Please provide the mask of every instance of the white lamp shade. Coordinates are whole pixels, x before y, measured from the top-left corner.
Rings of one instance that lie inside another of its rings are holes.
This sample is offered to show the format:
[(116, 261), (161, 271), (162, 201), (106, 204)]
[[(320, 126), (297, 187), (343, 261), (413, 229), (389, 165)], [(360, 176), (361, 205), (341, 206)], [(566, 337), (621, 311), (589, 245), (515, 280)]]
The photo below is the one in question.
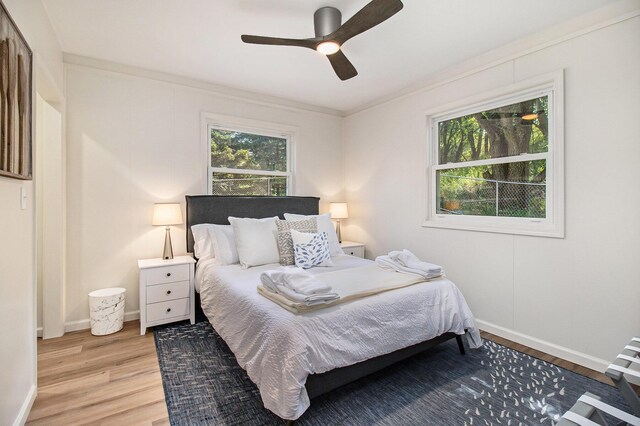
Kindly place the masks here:
[(165, 226), (182, 224), (183, 222), (181, 207), (179, 203), (159, 203), (154, 205), (154, 212), (152, 221), (152, 225), (161, 225)]
[(336, 219), (345, 219), (349, 217), (348, 212), (347, 203), (341, 203), (330, 203), (330, 208), (331, 218)]

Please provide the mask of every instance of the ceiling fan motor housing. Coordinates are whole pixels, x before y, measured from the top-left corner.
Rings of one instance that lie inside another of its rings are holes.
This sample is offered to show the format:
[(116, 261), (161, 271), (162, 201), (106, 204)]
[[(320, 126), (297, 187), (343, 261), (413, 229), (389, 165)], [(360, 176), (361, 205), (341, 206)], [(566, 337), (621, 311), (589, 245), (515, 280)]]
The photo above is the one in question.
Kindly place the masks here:
[(332, 33), (341, 27), (341, 12), (337, 9), (333, 7), (322, 7), (314, 12), (314, 28), (316, 37), (323, 37)]

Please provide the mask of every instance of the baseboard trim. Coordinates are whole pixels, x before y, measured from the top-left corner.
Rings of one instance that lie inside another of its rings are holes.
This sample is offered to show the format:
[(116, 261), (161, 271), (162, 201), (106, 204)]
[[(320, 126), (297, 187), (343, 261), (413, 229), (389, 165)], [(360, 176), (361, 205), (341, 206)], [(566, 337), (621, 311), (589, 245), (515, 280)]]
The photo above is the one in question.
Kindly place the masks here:
[(13, 425), (16, 426), (24, 425), (28, 418), (31, 409), (35, 400), (37, 393), (37, 388), (34, 383), (30, 388), (28, 393), (14, 422)]
[(539, 339), (496, 325), (480, 320), (476, 320), (478, 327), (482, 330), (529, 347), (546, 353), (553, 356), (572, 362), (599, 372), (604, 372), (607, 368), (610, 362), (558, 345)]
[[(65, 333), (68, 332), (83, 330), (91, 328), (90, 319), (86, 319), (80, 320), (75, 321), (65, 322), (65, 328), (64, 326)], [(124, 321), (130, 321), (139, 319), (139, 310), (125, 313), (124, 316)]]

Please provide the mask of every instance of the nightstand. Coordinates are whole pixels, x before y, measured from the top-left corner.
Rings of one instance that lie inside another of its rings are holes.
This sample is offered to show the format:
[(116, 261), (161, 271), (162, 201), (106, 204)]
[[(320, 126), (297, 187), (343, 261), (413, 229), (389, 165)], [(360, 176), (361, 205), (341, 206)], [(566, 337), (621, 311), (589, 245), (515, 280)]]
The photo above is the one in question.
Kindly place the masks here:
[(138, 261), (139, 272), (140, 316), (141, 335), (145, 335), (147, 327), (189, 319), (191, 324), (195, 323), (194, 267), (195, 261), (191, 256), (177, 256), (173, 259), (168, 260), (158, 259), (147, 259)]
[(340, 244), (341, 247), (346, 254), (362, 258), (364, 258), (364, 244), (362, 243), (347, 241), (342, 241)]

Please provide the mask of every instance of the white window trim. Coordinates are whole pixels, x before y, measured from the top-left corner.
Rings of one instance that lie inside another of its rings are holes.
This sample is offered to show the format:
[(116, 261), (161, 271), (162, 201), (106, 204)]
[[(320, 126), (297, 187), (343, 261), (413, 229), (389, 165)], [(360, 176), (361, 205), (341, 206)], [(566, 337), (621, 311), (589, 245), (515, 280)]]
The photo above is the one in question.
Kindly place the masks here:
[[(201, 115), (201, 125), (205, 180), (207, 183), (206, 194), (212, 194), (212, 172), (235, 173), (269, 176), (282, 176), (287, 177), (287, 195), (294, 195), (295, 175), (295, 143), (298, 127), (238, 117), (204, 112)], [(287, 172), (212, 167), (210, 163), (211, 156), (210, 147), (210, 131), (211, 127), (224, 130), (243, 132), (286, 139), (287, 147)]]
[[(564, 238), (564, 85), (563, 70), (555, 72), (512, 84), (512, 85), (471, 97), (425, 112), (427, 119), (427, 159), (425, 193), (427, 194), (423, 207), (423, 227), (430, 227), (511, 234)], [(547, 152), (538, 154), (523, 154), (519, 156), (523, 161), (539, 159), (547, 159), (547, 209), (547, 219), (474, 216), (445, 215), (436, 213), (436, 185), (435, 176), (437, 170), (480, 165), (496, 164), (513, 161), (514, 157), (491, 159), (460, 163), (453, 163), (438, 165), (436, 122), (516, 102), (545, 94), (549, 95), (549, 111), (550, 144)]]

